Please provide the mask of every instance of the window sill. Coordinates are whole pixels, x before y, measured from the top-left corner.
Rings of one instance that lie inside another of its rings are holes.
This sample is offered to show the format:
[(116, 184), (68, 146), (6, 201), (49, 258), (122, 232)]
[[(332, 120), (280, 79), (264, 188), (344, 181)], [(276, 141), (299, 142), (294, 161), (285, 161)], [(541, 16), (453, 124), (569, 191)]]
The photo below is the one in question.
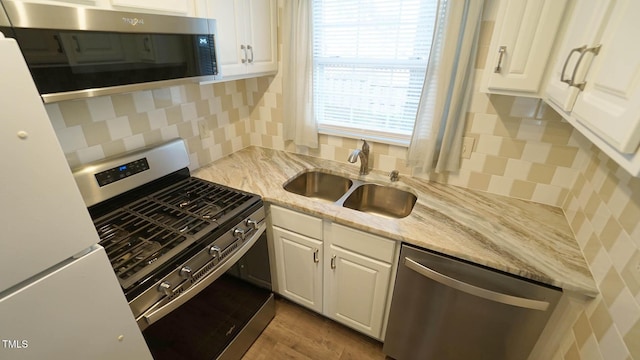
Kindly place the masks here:
[(408, 148), (410, 141), (410, 136), (396, 135), (377, 132), (354, 131), (349, 129), (332, 127), (326, 126), (318, 127), (318, 134), (348, 138), (359, 140), (364, 139), (370, 142), (385, 144)]

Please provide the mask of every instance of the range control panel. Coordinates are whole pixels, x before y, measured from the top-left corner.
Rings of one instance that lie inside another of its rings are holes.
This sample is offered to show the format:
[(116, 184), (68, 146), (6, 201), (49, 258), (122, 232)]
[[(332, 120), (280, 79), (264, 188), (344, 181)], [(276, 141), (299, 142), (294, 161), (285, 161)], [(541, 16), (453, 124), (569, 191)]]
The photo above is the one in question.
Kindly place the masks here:
[(94, 175), (100, 187), (104, 186), (131, 176), (149, 169), (149, 165), (146, 158), (142, 158), (137, 160), (124, 164), (118, 166), (101, 172)]

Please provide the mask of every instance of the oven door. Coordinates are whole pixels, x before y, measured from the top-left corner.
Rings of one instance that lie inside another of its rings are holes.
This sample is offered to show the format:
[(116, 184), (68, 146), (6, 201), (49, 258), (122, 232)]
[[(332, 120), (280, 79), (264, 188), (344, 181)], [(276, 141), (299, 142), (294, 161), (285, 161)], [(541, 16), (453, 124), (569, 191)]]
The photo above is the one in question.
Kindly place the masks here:
[(275, 303), (273, 298), (266, 233), (263, 231), (259, 238), (243, 256), (226, 272), (188, 301), (144, 330), (143, 334), (155, 360), (169, 359), (174, 360), (185, 359), (239, 359), (267, 325), (275, 314)]

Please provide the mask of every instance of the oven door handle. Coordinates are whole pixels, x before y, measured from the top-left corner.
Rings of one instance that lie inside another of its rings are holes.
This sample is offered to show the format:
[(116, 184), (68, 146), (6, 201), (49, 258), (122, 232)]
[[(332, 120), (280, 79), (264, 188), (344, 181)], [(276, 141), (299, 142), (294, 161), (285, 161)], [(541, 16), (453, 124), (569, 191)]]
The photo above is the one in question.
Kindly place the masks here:
[(215, 269), (200, 281), (186, 290), (180, 295), (163, 306), (147, 314), (143, 314), (142, 317), (144, 324), (140, 324), (145, 328), (159, 320), (188, 301), (217, 279), (236, 263), (241, 258), (245, 255), (252, 246), (256, 243), (258, 239), (266, 230), (266, 224), (262, 223), (257, 229), (255, 233), (244, 243), (240, 250), (235, 253), (230, 257), (220, 266)]

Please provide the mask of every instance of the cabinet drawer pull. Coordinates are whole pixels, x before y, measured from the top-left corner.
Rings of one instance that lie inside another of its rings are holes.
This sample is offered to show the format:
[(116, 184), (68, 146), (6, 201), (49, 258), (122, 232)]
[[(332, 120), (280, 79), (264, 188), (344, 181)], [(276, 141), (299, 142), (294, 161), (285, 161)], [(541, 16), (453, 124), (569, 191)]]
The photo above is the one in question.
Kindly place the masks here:
[(500, 46), (498, 52), (499, 52), (499, 56), (498, 63), (494, 70), (494, 73), (500, 73), (502, 69), (501, 66), (503, 59), (503, 57), (506, 52), (507, 47), (505, 46)]
[(594, 54), (594, 56), (598, 56), (601, 46), (601, 44), (597, 45), (597, 46), (584, 49), (581, 53), (577, 63), (576, 64), (573, 71), (571, 79), (571, 83), (569, 85), (577, 88), (581, 91), (583, 91), (586, 84), (586, 80), (578, 84), (575, 83), (575, 77), (577, 73), (577, 71), (583, 59), (585, 54), (590, 52)]
[(251, 45), (247, 45), (247, 49), (250, 53), (250, 57), (247, 62), (249, 63), (253, 63), (254, 59), (253, 47)]
[(315, 248), (317, 249), (314, 249), (313, 255), (313, 259), (314, 263), (319, 263), (319, 249)]
[(336, 261), (336, 255), (333, 255), (331, 259), (331, 269), (335, 269), (336, 268), (336, 264), (335, 259)]
[[(578, 52), (582, 54), (585, 50), (587, 48), (585, 44), (583, 46), (576, 48), (572, 49), (568, 55), (564, 63), (561, 74), (560, 75), (560, 81), (569, 85), (570, 86), (572, 86), (573, 82), (573, 78), (569, 79), (565, 79), (565, 74), (568, 63), (573, 53)], [(577, 68), (577, 63), (574, 69)], [(575, 77), (575, 72), (574, 75)]]
[(247, 58), (248, 60), (247, 53), (247, 47), (246, 49), (245, 45), (241, 45), (240, 48), (244, 53), (244, 57), (241, 61), (243, 64), (248, 62)]
[(472, 285), (440, 273), (419, 263), (412, 259), (405, 257), (403, 261), (404, 265), (408, 268), (423, 276), (428, 278), (441, 284), (465, 293), (491, 301), (532, 310), (546, 311), (550, 302), (518, 297), (493, 291)]

